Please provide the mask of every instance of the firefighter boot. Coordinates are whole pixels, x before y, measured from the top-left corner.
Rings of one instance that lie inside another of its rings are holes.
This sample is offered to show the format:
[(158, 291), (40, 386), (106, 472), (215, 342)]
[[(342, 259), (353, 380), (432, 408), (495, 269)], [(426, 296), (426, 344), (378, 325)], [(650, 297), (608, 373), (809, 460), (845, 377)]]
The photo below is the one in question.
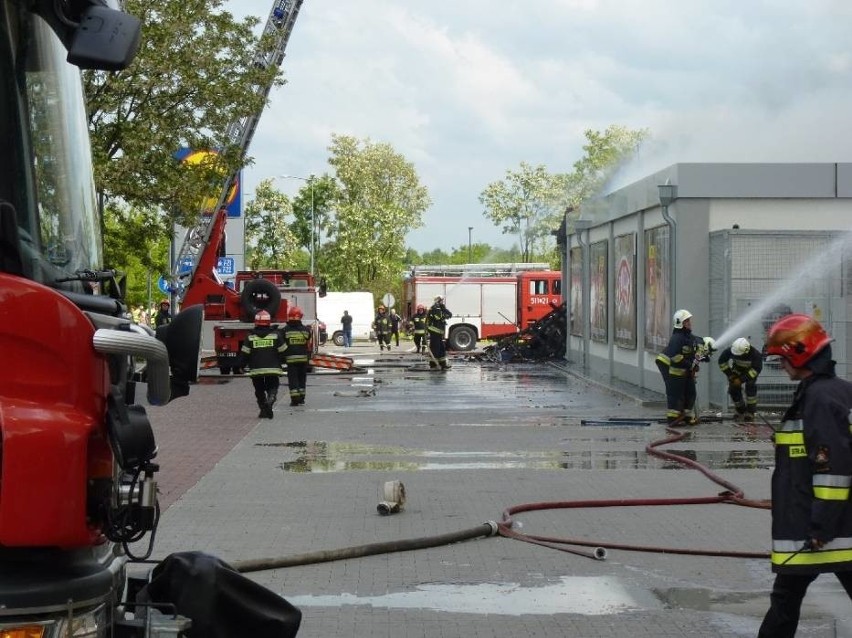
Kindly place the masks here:
[(277, 400), (277, 391), (273, 390), (267, 393), (267, 402), (271, 410), (272, 406), (273, 407)]
[(755, 410), (751, 409), (748, 409), (743, 416), (743, 421), (746, 423), (753, 423), (755, 419)]
[(745, 406), (739, 404), (734, 406), (734, 420), (738, 422), (745, 420), (746, 412)]
[(257, 418), (267, 418), (267, 413), (268, 405), (266, 401), (259, 399), (258, 398), (257, 403), (260, 410)]

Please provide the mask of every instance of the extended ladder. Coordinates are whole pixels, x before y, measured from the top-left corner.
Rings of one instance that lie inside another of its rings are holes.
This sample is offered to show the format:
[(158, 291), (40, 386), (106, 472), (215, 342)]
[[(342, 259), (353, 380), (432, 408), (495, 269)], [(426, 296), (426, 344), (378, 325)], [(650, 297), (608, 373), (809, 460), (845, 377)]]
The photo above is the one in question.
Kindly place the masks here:
[[(226, 177), (215, 207), (210, 211), (201, 211), (195, 226), (187, 229), (184, 240), (173, 265), (172, 286), (179, 301), (183, 299), (187, 285), (192, 281), (199, 263), (199, 257), (208, 244), (213, 223), (216, 217), (214, 213), (223, 207), (236, 183), (239, 169)], [(254, 60), (255, 66), (262, 69), (280, 66), (284, 58), (288, 41), (303, 0), (275, 0), (264, 28), (262, 39), (274, 38), (275, 46), (266, 51), (259, 51)], [(267, 84), (255, 86), (253, 90), (255, 94), (263, 97), (263, 106), (254, 114), (234, 120), (226, 130), (224, 146), (239, 148), (241, 159), (245, 158), (274, 81), (272, 76)], [(192, 268), (186, 268), (190, 262)]]

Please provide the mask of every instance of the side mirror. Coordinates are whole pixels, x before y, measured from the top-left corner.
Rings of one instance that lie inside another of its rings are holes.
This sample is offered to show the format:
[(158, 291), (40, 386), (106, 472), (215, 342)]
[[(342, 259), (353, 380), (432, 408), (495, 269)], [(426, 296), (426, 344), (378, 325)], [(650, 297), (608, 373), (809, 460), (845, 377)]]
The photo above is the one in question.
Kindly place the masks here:
[(136, 56), (140, 41), (141, 23), (139, 19), (129, 14), (103, 6), (92, 5), (86, 8), (79, 19), (79, 23), (71, 33), (67, 61), (83, 69), (93, 69), (116, 71), (127, 68)]
[(156, 338), (164, 343), (168, 352), (171, 375), (171, 400), (188, 395), (190, 390), (190, 383), (197, 382), (199, 372), (201, 348), (201, 334), (203, 318), (203, 305), (199, 304), (187, 308), (178, 313), (169, 324), (156, 328)]

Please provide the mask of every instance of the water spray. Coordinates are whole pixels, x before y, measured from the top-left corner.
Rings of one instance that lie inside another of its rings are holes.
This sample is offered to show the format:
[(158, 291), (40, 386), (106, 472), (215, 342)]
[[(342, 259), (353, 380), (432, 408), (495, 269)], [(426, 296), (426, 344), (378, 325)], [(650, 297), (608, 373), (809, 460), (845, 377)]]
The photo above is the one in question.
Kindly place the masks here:
[(842, 255), (844, 250), (852, 246), (852, 233), (846, 232), (837, 237), (825, 250), (821, 250), (810, 260), (797, 269), (794, 276), (781, 284), (724, 331), (715, 340), (717, 348), (721, 348), (731, 343), (748, 324), (761, 317), (772, 307), (778, 305), (795, 292), (806, 288), (807, 282), (834, 267), (840, 268), (839, 259)]

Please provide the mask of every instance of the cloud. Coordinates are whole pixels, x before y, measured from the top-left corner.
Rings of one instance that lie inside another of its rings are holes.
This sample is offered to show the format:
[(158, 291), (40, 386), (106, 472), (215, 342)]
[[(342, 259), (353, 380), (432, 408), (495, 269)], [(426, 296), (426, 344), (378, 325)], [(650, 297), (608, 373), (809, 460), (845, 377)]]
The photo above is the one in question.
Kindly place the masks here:
[[(852, 26), (852, 6), (838, 0), (749, 0), (642, 0), (529, 0), (525, 3), (473, 0), (455, 3), (403, 0), (364, 0), (358, 3), (308, 0), (302, 5), (283, 65), (289, 83), (273, 92), (270, 106), (262, 116), (250, 152), (256, 163), (246, 173), (247, 188), (268, 175), (322, 173), (332, 132), (388, 142), (415, 165), (433, 200), (424, 228), (409, 235), (408, 242), (419, 251), (467, 246), (467, 226), (474, 226), (473, 239), (507, 247), (515, 242), (484, 218), (477, 198), (483, 188), (523, 162), (546, 165), (553, 172), (567, 171), (582, 156), (583, 132), (615, 124), (650, 129), (653, 137), (633, 166), (621, 175), (641, 177), (668, 164), (687, 161), (849, 161), (850, 131), (846, 121), (852, 101), (852, 47), (847, 36)], [(265, 20), (270, 7), (267, 0), (229, 0), (225, 6), (236, 15), (254, 14)]]

